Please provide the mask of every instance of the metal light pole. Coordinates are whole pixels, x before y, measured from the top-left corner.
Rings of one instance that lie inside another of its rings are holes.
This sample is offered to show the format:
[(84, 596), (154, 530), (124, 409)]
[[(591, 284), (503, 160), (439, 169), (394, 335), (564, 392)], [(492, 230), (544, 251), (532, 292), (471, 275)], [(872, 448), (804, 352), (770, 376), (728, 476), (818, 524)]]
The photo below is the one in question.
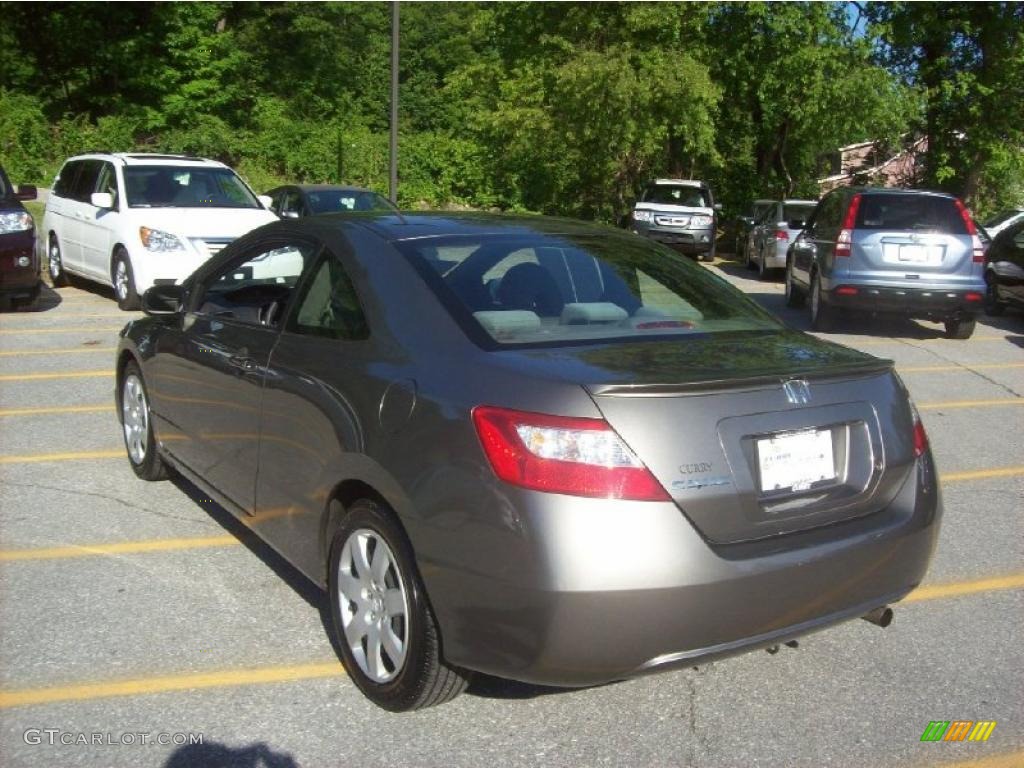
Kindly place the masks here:
[(393, 0), (392, 7), (391, 75), (391, 103), (390, 126), (390, 165), (389, 196), (392, 202), (397, 203), (398, 179), (397, 167), (398, 159), (398, 128), (399, 70), (399, 0)]

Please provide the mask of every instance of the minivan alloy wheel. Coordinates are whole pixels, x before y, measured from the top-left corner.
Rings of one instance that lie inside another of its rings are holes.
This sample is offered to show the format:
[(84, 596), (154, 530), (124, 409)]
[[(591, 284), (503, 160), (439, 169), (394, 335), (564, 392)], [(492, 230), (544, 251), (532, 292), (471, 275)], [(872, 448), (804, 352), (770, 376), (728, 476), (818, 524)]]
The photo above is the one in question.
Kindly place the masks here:
[(67, 276), (63, 268), (61, 252), (59, 244), (55, 236), (51, 235), (49, 243), (48, 256), (48, 270), (51, 282), (56, 287), (60, 287), (68, 284)]
[(115, 270), (114, 285), (116, 294), (119, 301), (123, 301), (127, 299), (128, 293), (128, 277), (127, 266), (124, 260), (118, 260)]

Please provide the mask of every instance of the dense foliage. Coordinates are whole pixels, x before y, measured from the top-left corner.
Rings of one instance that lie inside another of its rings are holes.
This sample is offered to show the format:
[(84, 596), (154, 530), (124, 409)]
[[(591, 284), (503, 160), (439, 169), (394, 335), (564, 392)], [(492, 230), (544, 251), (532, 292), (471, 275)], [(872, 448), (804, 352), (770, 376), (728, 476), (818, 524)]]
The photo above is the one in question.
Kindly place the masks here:
[[(1021, 4), (854, 3), (402, 3), (400, 203), (409, 206), (459, 205), (531, 210), (615, 221), (628, 207), (644, 179), (668, 174), (708, 179), (734, 211), (753, 197), (782, 193), (816, 195), (815, 179), (828, 173), (827, 153), (852, 142), (924, 133), (930, 141), (926, 183), (962, 194), (981, 212), (1022, 201), (1024, 107)], [(211, 3), (0, 3), (0, 158), (14, 179), (46, 183), (65, 156), (85, 150), (148, 150), (192, 152), (221, 159), (237, 167), (260, 191), (282, 180), (351, 182), (387, 191), (390, 3)]]

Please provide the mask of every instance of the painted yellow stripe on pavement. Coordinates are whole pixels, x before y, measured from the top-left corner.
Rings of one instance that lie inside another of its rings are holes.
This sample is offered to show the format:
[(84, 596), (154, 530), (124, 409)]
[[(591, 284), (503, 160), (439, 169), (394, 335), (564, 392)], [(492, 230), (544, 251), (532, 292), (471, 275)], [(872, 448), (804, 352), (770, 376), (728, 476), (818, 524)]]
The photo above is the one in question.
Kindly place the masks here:
[[(62, 319), (69, 318), (123, 318), (127, 320), (138, 318), (143, 316), (141, 313), (119, 312), (97, 312), (89, 313), (71, 312), (55, 314), (53, 317)], [(5, 321), (5, 327), (13, 329), (19, 328), (19, 325), (13, 325)], [(23, 316), (17, 318), (24, 320), (30, 319), (31, 316)], [(25, 328), (33, 327), (26, 323)]]
[(168, 539), (153, 539), (101, 544), (87, 544), (57, 547), (14, 550), (0, 550), (0, 562), (8, 562), (32, 560), (63, 559), (105, 555), (137, 554), (142, 553), (233, 546), (238, 546), (241, 542), (231, 534), (218, 536)]
[(978, 400), (947, 401), (916, 403), (917, 409), (922, 410), (992, 407), (999, 406), (1015, 406), (1024, 405), (1024, 398), (998, 398), (1000, 399)]
[(115, 353), (117, 347), (83, 346), (75, 348), (49, 349), (10, 350), (0, 351), (0, 357), (16, 357), (32, 355), (34, 356), (45, 355), (61, 355), (88, 352)]
[(11, 335), (36, 334), (77, 333), (99, 333), (118, 332), (125, 326), (100, 326), (94, 327), (86, 325), (79, 325), (70, 327), (38, 328), (9, 328), (5, 327), (0, 330), (0, 334)]
[(976, 370), (986, 370), (1017, 369), (1024, 368), (1024, 363), (993, 363), (989, 364), (967, 364), (945, 365), (915, 366), (905, 366), (897, 365), (897, 370), (902, 373), (943, 372), (957, 371), (970, 373)]
[(0, 374), (0, 382), (28, 381), (51, 380), (70, 378), (82, 378), (109, 377), (114, 375), (113, 368), (99, 370), (60, 372), (52, 372), (21, 374)]
[(928, 600), (955, 597), (980, 593), (1024, 588), (1024, 573), (1017, 573), (1004, 576), (964, 582), (956, 582), (943, 584), (927, 585), (920, 587), (904, 598), (903, 603), (910, 603)]
[(91, 700), (113, 697), (131, 696), (211, 688), (287, 682), (323, 678), (345, 677), (345, 671), (338, 661), (302, 665), (239, 669), (104, 682), (47, 688), (25, 689), (0, 692), (0, 708), (8, 708), (58, 702)]
[(0, 417), (5, 417), (58, 414), (83, 413), (108, 412), (114, 409), (112, 402), (111, 404), (80, 406), (33, 407), (27, 408), (0, 409)]
[(940, 482), (945, 483), (984, 479), (1000, 477), (1007, 477), (1024, 475), (1024, 466), (1012, 466), (1008, 467), (949, 473), (943, 473), (939, 475)]
[(0, 456), (0, 465), (7, 464), (36, 463), (83, 460), (96, 459), (123, 458), (127, 457), (123, 448), (118, 450), (109, 450), (39, 454), (22, 455)]
[(1019, 768), (1024, 765), (1024, 751), (1000, 754), (954, 763), (937, 763), (932, 760), (924, 764), (931, 768)]

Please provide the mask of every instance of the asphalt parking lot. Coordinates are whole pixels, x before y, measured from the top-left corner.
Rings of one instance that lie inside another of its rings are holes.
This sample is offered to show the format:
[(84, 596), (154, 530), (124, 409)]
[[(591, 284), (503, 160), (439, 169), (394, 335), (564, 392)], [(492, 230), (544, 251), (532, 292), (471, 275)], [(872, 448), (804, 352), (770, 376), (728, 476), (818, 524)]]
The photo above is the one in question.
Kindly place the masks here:
[[(802, 640), (798, 649), (754, 653), (700, 667), (591, 689), (563, 691), (483, 678), (451, 704), (414, 714), (392, 715), (376, 709), (347, 681), (324, 633), (325, 614), (318, 592), (218, 506), (184, 481), (148, 484), (135, 478), (125, 457), (113, 404), (113, 353), (119, 328), (133, 315), (119, 311), (108, 291), (82, 285), (44, 292), (40, 312), (0, 314), (0, 766), (362, 766), (968, 766), (986, 768), (1024, 764), (1024, 317), (982, 318), (972, 340), (945, 340), (938, 324), (882, 321), (843, 326), (828, 338), (895, 360), (923, 415), (941, 475), (946, 510), (942, 536), (926, 583), (897, 608), (894, 624), (885, 630), (857, 620)], [(807, 312), (784, 309), (781, 282), (763, 282), (731, 262), (711, 265), (794, 327), (808, 328)], [(996, 721), (986, 742), (921, 742), (922, 731), (933, 720)]]

